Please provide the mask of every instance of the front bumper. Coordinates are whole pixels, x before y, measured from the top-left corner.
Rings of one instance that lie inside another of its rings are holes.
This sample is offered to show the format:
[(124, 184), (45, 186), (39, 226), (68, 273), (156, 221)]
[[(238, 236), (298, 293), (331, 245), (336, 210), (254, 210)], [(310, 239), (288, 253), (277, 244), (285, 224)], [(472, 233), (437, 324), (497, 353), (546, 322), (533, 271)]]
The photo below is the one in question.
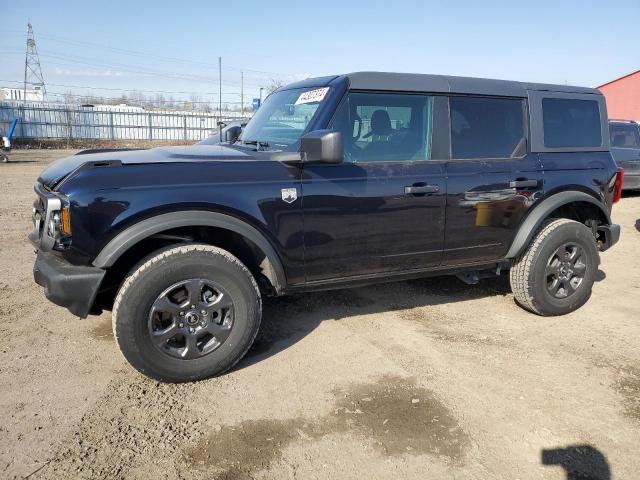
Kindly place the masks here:
[(70, 312), (79, 317), (84, 318), (88, 316), (106, 271), (97, 267), (77, 266), (72, 265), (53, 254), (40, 251), (37, 255), (34, 267), (34, 278), (36, 283), (44, 288), (45, 296), (54, 303), (67, 308)]
[(604, 251), (608, 249), (619, 241), (620, 233), (620, 225), (614, 224), (608, 225), (602, 225), (598, 227), (598, 231), (602, 240), (599, 244), (600, 251)]

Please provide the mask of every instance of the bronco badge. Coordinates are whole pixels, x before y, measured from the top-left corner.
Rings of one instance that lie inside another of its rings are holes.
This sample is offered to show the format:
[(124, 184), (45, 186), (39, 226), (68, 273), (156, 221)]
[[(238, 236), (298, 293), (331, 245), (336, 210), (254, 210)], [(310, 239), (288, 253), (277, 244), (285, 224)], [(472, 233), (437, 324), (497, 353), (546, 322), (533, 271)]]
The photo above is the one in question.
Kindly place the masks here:
[(290, 203), (294, 202), (297, 198), (297, 189), (295, 188), (289, 188), (285, 189), (281, 189), (281, 196), (282, 200), (288, 203)]

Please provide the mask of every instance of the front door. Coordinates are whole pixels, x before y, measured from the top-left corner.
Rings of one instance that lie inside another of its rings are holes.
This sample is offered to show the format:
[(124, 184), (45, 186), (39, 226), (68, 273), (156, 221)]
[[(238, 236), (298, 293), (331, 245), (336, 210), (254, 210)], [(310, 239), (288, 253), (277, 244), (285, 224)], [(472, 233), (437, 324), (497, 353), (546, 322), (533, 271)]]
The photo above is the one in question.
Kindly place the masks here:
[(307, 282), (403, 270), (422, 269), (440, 265), (444, 239), (446, 186), (444, 162), (431, 159), (433, 97), (422, 95), (352, 92), (342, 101), (331, 128), (342, 132), (345, 152), (344, 163), (336, 165), (305, 165), (302, 178), (305, 260)]

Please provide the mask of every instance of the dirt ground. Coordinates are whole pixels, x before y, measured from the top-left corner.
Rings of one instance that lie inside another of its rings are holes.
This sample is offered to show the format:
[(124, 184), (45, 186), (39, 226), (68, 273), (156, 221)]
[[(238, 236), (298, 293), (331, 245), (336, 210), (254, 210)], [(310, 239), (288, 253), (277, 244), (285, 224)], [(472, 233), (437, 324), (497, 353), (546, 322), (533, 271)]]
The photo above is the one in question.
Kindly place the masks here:
[(613, 219), (623, 227), (620, 243), (603, 256), (592, 299), (581, 310), (562, 318), (540, 318), (515, 306), (507, 279), (500, 278), (469, 287), (449, 277), (265, 300), (263, 327), (250, 353), (230, 374), (193, 384), (165, 385), (144, 378), (125, 363), (112, 338), (110, 312), (83, 321), (47, 301), (32, 279), (33, 248), (27, 243), (34, 180), (48, 162), (72, 151), (13, 151), (10, 163), (0, 165), (0, 478), (162, 478), (359, 479), (363, 478), (548, 479), (639, 479), (640, 471), (640, 195), (627, 195), (614, 208)]

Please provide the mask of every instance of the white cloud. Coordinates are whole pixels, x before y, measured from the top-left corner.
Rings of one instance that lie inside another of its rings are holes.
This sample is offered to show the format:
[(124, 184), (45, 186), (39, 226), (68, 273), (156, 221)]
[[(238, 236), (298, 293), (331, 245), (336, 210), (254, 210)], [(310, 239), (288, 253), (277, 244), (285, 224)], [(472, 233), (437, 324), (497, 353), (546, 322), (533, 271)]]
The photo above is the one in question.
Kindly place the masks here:
[(75, 76), (98, 77), (121, 77), (125, 74), (121, 71), (109, 69), (104, 70), (90, 69), (70, 69), (55, 67), (55, 74), (59, 76)]

